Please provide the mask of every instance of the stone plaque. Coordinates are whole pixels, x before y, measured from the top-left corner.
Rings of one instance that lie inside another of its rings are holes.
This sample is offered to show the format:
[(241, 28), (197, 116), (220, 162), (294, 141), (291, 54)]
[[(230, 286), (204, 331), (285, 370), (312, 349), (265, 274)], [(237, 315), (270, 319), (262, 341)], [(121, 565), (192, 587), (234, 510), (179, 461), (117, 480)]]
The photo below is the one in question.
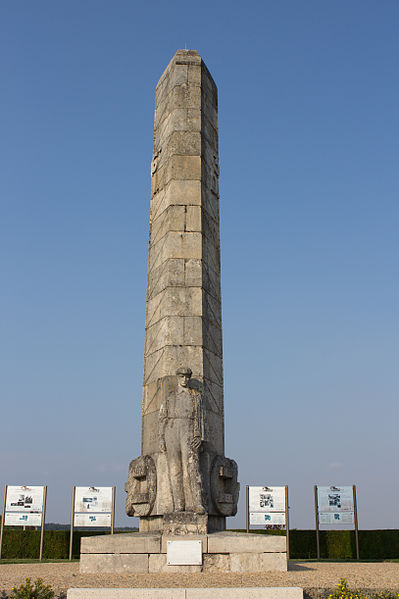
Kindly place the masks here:
[(202, 565), (202, 540), (178, 540), (176, 541), (167, 541), (167, 565)]

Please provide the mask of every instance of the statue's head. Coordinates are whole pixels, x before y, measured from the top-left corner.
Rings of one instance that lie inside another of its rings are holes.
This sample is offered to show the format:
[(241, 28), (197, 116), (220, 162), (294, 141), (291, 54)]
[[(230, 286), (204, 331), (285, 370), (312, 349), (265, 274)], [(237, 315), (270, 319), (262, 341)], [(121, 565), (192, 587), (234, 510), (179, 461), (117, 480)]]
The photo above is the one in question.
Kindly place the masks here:
[(187, 387), (189, 383), (189, 381), (192, 375), (192, 371), (191, 369), (186, 367), (181, 367), (183, 368), (179, 368), (176, 372), (176, 374), (178, 381), (178, 383), (183, 387)]

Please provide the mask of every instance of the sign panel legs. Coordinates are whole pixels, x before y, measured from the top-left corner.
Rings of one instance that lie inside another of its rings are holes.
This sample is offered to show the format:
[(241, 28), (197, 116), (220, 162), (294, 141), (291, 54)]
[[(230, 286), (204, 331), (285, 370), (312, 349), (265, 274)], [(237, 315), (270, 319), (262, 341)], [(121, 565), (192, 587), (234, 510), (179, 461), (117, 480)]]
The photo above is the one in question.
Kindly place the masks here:
[(319, 517), (318, 500), (318, 496), (317, 485), (315, 485), (314, 488), (315, 513), (316, 537), (317, 555), (317, 557), (318, 561), (320, 558), (320, 549), (319, 528)]
[(45, 523), (46, 504), (47, 496), (47, 485), (44, 486), (43, 497), (42, 519), (41, 528), (40, 545), (39, 560), (42, 560), (43, 552), (44, 531)]
[(7, 489), (7, 485), (5, 485), (4, 490), (3, 504), (2, 513), (1, 525), (0, 534), (0, 560), (1, 558), (2, 553), (3, 535), (4, 530), (5, 510), (6, 503)]
[(360, 560), (359, 544), (358, 531), (358, 523), (357, 508), (356, 487), (357, 486), (353, 485), (353, 498), (354, 514), (355, 534), (356, 544), (357, 560)]

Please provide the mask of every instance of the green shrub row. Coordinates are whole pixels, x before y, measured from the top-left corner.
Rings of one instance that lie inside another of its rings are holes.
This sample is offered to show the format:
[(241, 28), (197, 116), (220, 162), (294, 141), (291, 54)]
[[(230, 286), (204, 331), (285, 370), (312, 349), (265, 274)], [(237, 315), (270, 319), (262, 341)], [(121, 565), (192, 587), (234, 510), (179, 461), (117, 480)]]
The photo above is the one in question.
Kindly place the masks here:
[[(40, 547), (40, 530), (26, 530), (4, 527), (2, 555), (2, 559), (38, 559)], [(43, 559), (67, 559), (69, 555), (70, 532), (67, 530), (44, 531), (43, 554)], [(80, 554), (80, 540), (82, 536), (88, 536), (105, 534), (98, 531), (87, 531), (75, 530), (73, 536), (73, 545), (72, 554), (73, 558), (79, 558)]]
[[(366, 560), (399, 558), (399, 530), (360, 530), (359, 535), (360, 558)], [(40, 531), (11, 528), (4, 528), (2, 559), (35, 559), (39, 557)], [(356, 559), (355, 531), (350, 530), (320, 530), (320, 555), (322, 559)], [(290, 533), (290, 559), (316, 559), (316, 535), (314, 530), (302, 530), (292, 529)], [(69, 530), (64, 530), (50, 531), (45, 531), (44, 537), (43, 554), (43, 559), (67, 559), (69, 554)], [(80, 540), (82, 536), (89, 536), (103, 534), (98, 531), (89, 531), (75, 530), (73, 537), (73, 558), (79, 558), (80, 546)], [(253, 534), (270, 534), (285, 535), (285, 531), (275, 530), (266, 531), (262, 530), (253, 530)]]

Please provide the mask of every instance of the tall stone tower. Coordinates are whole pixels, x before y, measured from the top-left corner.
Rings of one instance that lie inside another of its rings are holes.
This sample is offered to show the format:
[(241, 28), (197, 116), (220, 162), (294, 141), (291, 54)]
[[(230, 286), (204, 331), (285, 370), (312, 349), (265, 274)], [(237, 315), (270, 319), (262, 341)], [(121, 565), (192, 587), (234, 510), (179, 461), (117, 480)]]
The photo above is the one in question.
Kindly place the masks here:
[(224, 456), (224, 428), (219, 230), (217, 89), (207, 68), (196, 51), (178, 50), (157, 84), (153, 158), (151, 164), (151, 203), (142, 420), (142, 455), (130, 463), (126, 492), (127, 515), (140, 517), (140, 533), (82, 538), (80, 568), (81, 573), (214, 572), (264, 572), (268, 570), (287, 571), (286, 538), (281, 536), (243, 534), (225, 531), (226, 517), (236, 514), (239, 489), (236, 463)]
[(237, 469), (236, 463), (224, 457), (224, 413), (220, 271), (218, 121), (216, 85), (198, 53), (192, 50), (178, 50), (159, 80), (156, 91), (153, 158), (151, 164), (151, 198), (142, 416), (142, 456), (131, 463), (127, 486), (127, 514), (140, 516), (140, 531), (159, 530), (195, 532), (225, 529), (225, 516), (236, 514), (238, 496)]

